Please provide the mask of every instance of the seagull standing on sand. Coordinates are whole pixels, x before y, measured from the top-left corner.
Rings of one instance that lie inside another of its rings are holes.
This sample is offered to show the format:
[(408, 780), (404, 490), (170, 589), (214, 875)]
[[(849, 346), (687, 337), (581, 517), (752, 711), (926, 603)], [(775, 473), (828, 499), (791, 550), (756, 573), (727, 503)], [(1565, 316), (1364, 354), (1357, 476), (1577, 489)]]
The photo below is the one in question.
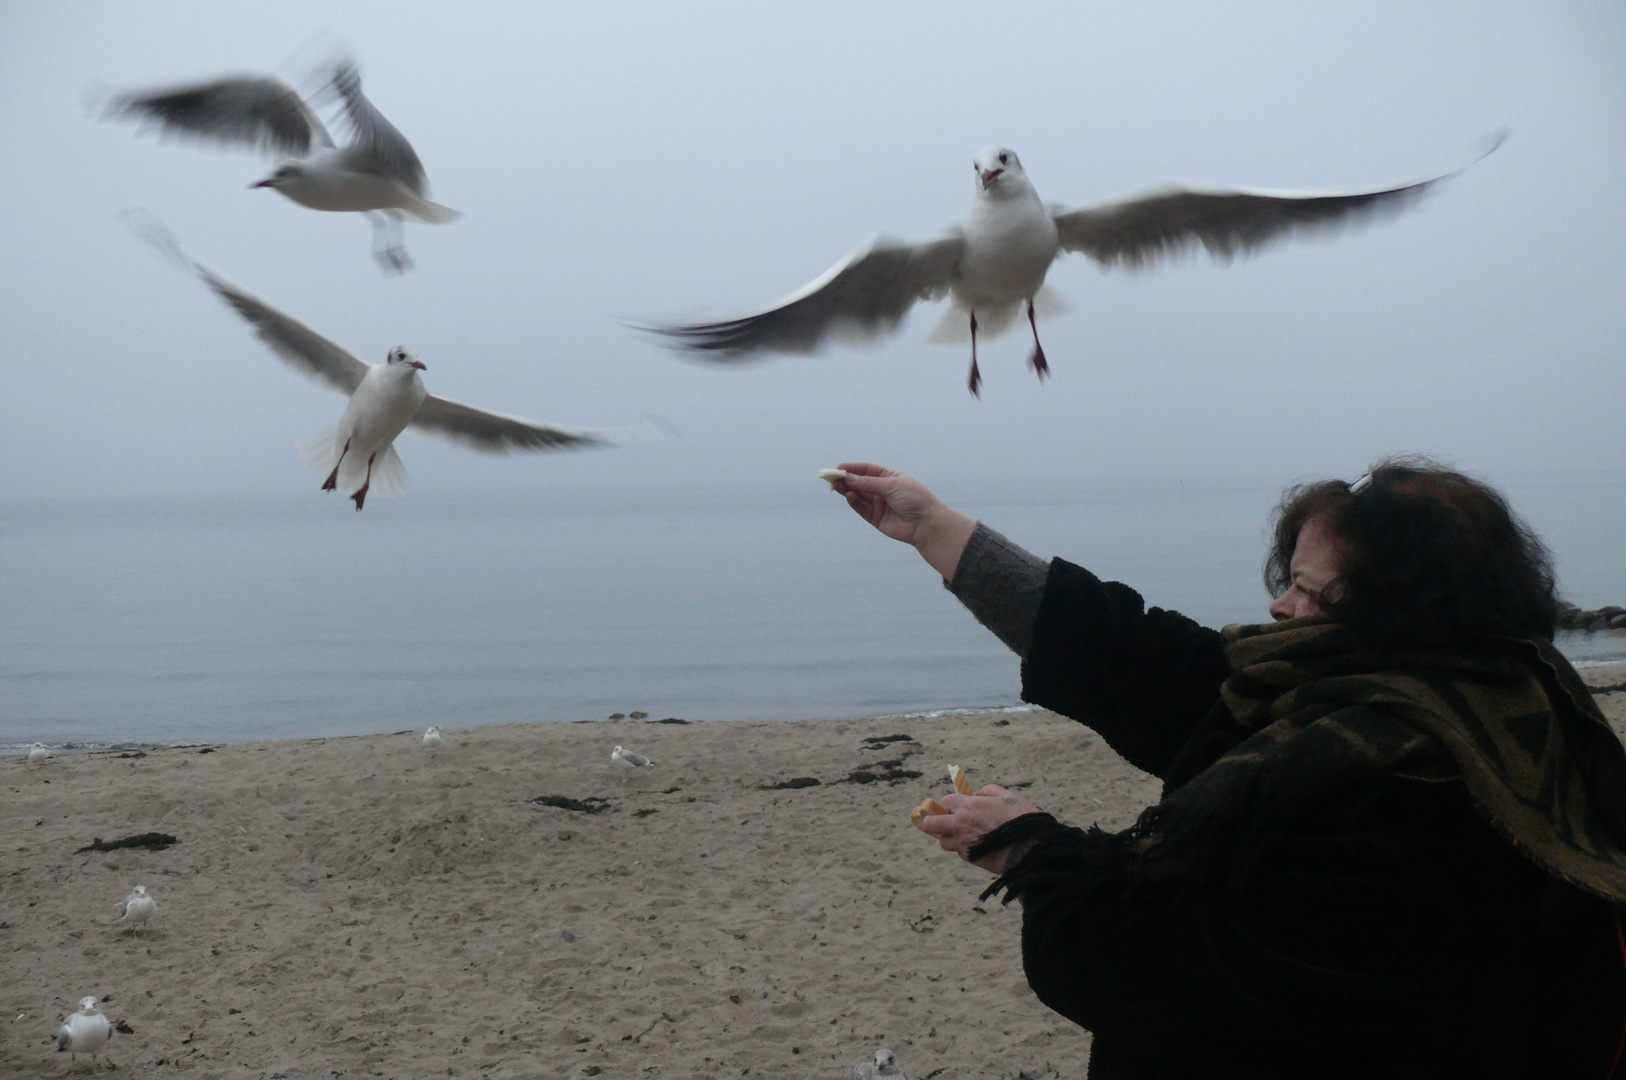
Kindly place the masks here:
[(69, 1015), (59, 1029), (57, 1040), (57, 1052), (69, 1051), (72, 1055), (72, 1062), (77, 1064), (77, 1053), (84, 1052), (91, 1054), (93, 1068), (97, 1066), (96, 1056), (101, 1048), (110, 1040), (113, 1030), (112, 1024), (100, 1010), (95, 996), (86, 996), (81, 999), (79, 1010)]
[(1350, 223), (1409, 207), (1432, 186), (1492, 152), (1504, 137), (1498, 133), (1457, 169), (1400, 187), (1349, 194), (1309, 194), (1240, 190), (1204, 192), (1174, 187), (1114, 203), (1069, 207), (1042, 203), (1014, 151), (996, 145), (985, 148), (973, 158), (977, 195), (967, 222), (935, 240), (912, 244), (882, 239), (854, 253), (802, 289), (760, 313), (718, 322), (640, 327), (725, 364), (751, 359), (764, 352), (807, 354), (832, 337), (869, 338), (895, 329), (916, 301), (949, 298), (952, 306), (929, 341), (971, 340), (970, 392), (979, 397), (978, 334), (991, 336), (1005, 330), (1024, 309), (1036, 344), (1028, 363), (1042, 380), (1050, 370), (1036, 330), (1036, 315), (1065, 312), (1065, 305), (1044, 283), (1051, 264), (1065, 252), (1083, 252), (1104, 268), (1138, 268), (1201, 246), (1223, 261), (1299, 231)]
[(653, 766), (657, 763), (643, 755), (627, 750), (617, 744), (610, 755), (610, 759), (613, 764), (629, 768), (641, 768)]
[(27, 757), (29, 766), (37, 766), (43, 764), (49, 756), (49, 751), (44, 744), (37, 742), (30, 748)]
[(119, 907), (121, 920), (128, 923), (133, 927), (141, 927), (145, 933), (145, 927), (155, 914), (157, 907), (155, 899), (148, 895), (146, 886), (137, 884)]
[(432, 750), (440, 748), (443, 744), (443, 740), (439, 727), (431, 724), (426, 730), (422, 738), (422, 745), (425, 750)]
[(425, 169), (409, 141), (365, 98), (355, 61), (345, 57), (336, 61), (324, 87), (340, 96), (353, 141), (339, 148), (309, 105), (291, 87), (270, 76), (232, 76), (208, 82), (114, 95), (100, 102), (103, 118), (136, 118), (159, 124), (166, 132), (224, 144), (237, 144), (292, 156), (277, 163), (272, 174), (251, 187), (273, 189), (298, 204), (315, 210), (366, 213), (374, 228), (374, 256), (386, 273), (399, 273), (412, 267), (402, 240), (402, 215), (424, 223), (443, 224), (461, 217), (459, 212), (429, 201)]
[(322, 490), (346, 490), (360, 511), (375, 480), (384, 494), (407, 490), (411, 484), (393, 442), (408, 425), (485, 452), (501, 453), (513, 450), (554, 450), (613, 445), (604, 433), (558, 428), (484, 411), (427, 393), (419, 374), (427, 367), (404, 345), (390, 349), (383, 364), (369, 365), (312, 330), (234, 286), (186, 254), (165, 227), (145, 211), (130, 210), (121, 218), (162, 252), (196, 274), (253, 327), (257, 336), (288, 364), (350, 396), (339, 424), (301, 443), (303, 459), (318, 473), (327, 473)]
[(857, 1080), (908, 1080), (897, 1062), (895, 1054), (890, 1049), (882, 1047), (876, 1051), (872, 1062), (867, 1062), (855, 1067), (853, 1072)]

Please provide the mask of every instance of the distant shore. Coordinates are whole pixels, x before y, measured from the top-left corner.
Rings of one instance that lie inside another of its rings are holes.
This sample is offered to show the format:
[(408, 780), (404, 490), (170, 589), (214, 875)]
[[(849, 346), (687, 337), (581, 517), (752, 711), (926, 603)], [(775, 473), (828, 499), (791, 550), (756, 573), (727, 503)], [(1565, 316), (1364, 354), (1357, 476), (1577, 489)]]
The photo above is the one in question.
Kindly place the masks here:
[[(9, 872), (0, 876), (0, 1048), (6, 1076), (59, 1078), (66, 1064), (52, 1043), (61, 1016), (89, 993), (129, 1027), (102, 1054), (128, 1076), (178, 1070), (225, 1078), (327, 1075), (534, 1077), (842, 1076), (885, 1044), (912, 1077), (1081, 1077), (1090, 1039), (1036, 1002), (1021, 976), (1018, 911), (976, 901), (989, 877), (941, 852), (907, 822), (912, 805), (948, 790), (945, 763), (960, 763), (974, 780), (1015, 786), (1065, 820), (1121, 829), (1158, 794), (1155, 780), (1130, 768), (1084, 727), (1044, 711), (999, 711), (858, 720), (679, 723), (608, 721), (445, 730), (445, 746), (425, 752), (418, 733), (53, 756), (38, 767), (14, 757), (0, 762), (8, 809), (0, 826)], [(1626, 731), (1626, 663), (1584, 668), (1612, 724)], [(116, 906), (134, 884), (146, 884), (160, 908), (146, 936), (120, 929)], [(617, 743), (656, 760), (649, 770), (615, 769), (608, 758)], [(159, 848), (82, 849), (143, 833), (160, 833)]]

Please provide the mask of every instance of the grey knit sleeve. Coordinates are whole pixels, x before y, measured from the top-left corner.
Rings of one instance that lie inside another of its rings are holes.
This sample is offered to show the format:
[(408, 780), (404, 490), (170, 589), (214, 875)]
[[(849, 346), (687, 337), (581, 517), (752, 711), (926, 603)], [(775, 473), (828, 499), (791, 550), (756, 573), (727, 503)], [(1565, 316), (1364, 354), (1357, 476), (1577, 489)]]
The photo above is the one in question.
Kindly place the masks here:
[(1048, 574), (1049, 564), (1016, 545), (979, 521), (962, 554), (952, 580), (945, 585), (970, 611), (977, 620), (1020, 656), (1026, 655)]

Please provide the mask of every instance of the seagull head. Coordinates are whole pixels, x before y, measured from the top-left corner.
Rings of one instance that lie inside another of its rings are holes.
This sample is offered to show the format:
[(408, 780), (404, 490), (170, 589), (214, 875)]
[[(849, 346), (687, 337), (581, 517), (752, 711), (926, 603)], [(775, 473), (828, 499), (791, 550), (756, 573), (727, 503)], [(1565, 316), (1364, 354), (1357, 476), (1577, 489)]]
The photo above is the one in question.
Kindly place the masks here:
[(1026, 182), (1025, 174), (1015, 152), (1003, 147), (989, 146), (980, 151), (972, 160), (978, 180), (978, 194), (983, 197), (1004, 197), (1016, 193)]
[(145, 897), (147, 891), (145, 885), (138, 885), (133, 886), (133, 890), (136, 895), (141, 897)]
[(80, 1011), (87, 1014), (92, 1013), (96, 1008), (99, 1000), (94, 996), (87, 995), (80, 1000)]
[(417, 359), (416, 355), (404, 346), (397, 346), (390, 351), (386, 359), (386, 364), (390, 366), (402, 365), (422, 371), (426, 369), (426, 365)]
[(270, 176), (251, 185), (251, 188), (267, 188), (278, 189), (297, 182), (305, 177), (307, 171), (303, 163), (298, 161), (287, 161), (277, 165)]
[(880, 1071), (889, 1071), (896, 1067), (896, 1055), (888, 1048), (879, 1048), (874, 1055), (874, 1063)]

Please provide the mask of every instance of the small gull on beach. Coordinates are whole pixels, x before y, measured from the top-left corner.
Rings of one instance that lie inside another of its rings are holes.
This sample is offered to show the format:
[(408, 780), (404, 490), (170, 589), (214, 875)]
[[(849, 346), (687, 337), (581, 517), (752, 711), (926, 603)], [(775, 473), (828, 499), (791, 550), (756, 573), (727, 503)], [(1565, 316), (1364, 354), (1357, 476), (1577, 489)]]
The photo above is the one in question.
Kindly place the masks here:
[(1036, 345), (1028, 363), (1042, 380), (1050, 370), (1037, 336), (1035, 316), (1065, 312), (1065, 303), (1044, 284), (1050, 265), (1065, 252), (1082, 252), (1106, 270), (1119, 265), (1134, 270), (1200, 247), (1224, 261), (1293, 234), (1358, 222), (1412, 206), (1429, 188), (1466, 168), (1499, 146), (1503, 133), (1485, 139), (1465, 165), (1394, 188), (1342, 194), (1322, 194), (1256, 190), (1203, 191), (1174, 187), (1111, 203), (1069, 207), (1043, 204), (1013, 150), (990, 145), (973, 158), (976, 198), (967, 221), (935, 240), (912, 244), (883, 238), (852, 254), (812, 282), (763, 311), (733, 319), (691, 324), (636, 326), (719, 363), (739, 363), (768, 352), (808, 354), (833, 338), (872, 338), (895, 329), (917, 301), (950, 298), (951, 306), (929, 341), (971, 341), (969, 390), (980, 397), (977, 335), (994, 336), (1010, 326), (1024, 307)]
[(857, 1080), (908, 1080), (897, 1062), (895, 1054), (890, 1049), (883, 1047), (876, 1050), (872, 1061), (854, 1067), (853, 1072)]
[(422, 745), (424, 749), (431, 750), (439, 748), (443, 745), (443, 739), (439, 727), (431, 724), (425, 731), (422, 738)]
[(156, 912), (157, 905), (154, 898), (148, 895), (146, 886), (137, 884), (119, 907), (121, 920), (130, 924), (132, 928), (138, 927), (144, 929)]
[(72, 1061), (76, 1065), (78, 1053), (85, 1052), (91, 1055), (93, 1069), (97, 1066), (96, 1054), (110, 1040), (113, 1030), (112, 1024), (100, 1010), (96, 996), (86, 996), (81, 999), (79, 1010), (69, 1015), (59, 1029), (57, 1040), (57, 1052), (69, 1051), (72, 1055)]
[[(610, 433), (552, 427), (482, 410), (428, 393), (419, 374), (427, 367), (404, 345), (390, 349), (383, 364), (367, 364), (297, 321), (234, 286), (189, 256), (163, 224), (143, 210), (126, 210), (120, 218), (159, 251), (197, 275), (254, 328), (256, 335), (279, 357), (303, 373), (345, 393), (350, 399), (338, 425), (301, 442), (302, 457), (318, 474), (327, 473), (322, 490), (346, 490), (359, 512), (375, 482), (383, 494), (407, 491), (410, 483), (393, 441), (407, 427), (448, 438), (481, 452), (538, 451), (613, 446)], [(616, 438), (650, 435), (661, 422), (649, 417), (649, 424), (621, 429)]]
[(641, 754), (624, 749), (621, 745), (616, 745), (611, 753), (610, 760), (614, 764), (630, 768), (640, 768), (654, 766), (655, 762)]
[(35, 766), (43, 764), (48, 758), (50, 752), (43, 743), (35, 742), (28, 752), (27, 757), (28, 765)]
[(386, 273), (400, 273), (412, 267), (402, 240), (402, 215), (422, 223), (445, 224), (463, 215), (429, 200), (425, 169), (409, 141), (364, 97), (356, 62), (343, 56), (334, 62), (321, 91), (342, 98), (344, 117), (353, 137), (348, 145), (337, 147), (325, 126), (296, 91), (272, 76), (237, 75), (194, 84), (104, 96), (93, 103), (107, 119), (136, 118), (159, 125), (168, 133), (223, 144), (236, 144), (293, 156), (277, 163), (272, 174), (251, 187), (273, 189), (296, 203), (315, 210), (365, 213), (374, 228), (374, 257)]

